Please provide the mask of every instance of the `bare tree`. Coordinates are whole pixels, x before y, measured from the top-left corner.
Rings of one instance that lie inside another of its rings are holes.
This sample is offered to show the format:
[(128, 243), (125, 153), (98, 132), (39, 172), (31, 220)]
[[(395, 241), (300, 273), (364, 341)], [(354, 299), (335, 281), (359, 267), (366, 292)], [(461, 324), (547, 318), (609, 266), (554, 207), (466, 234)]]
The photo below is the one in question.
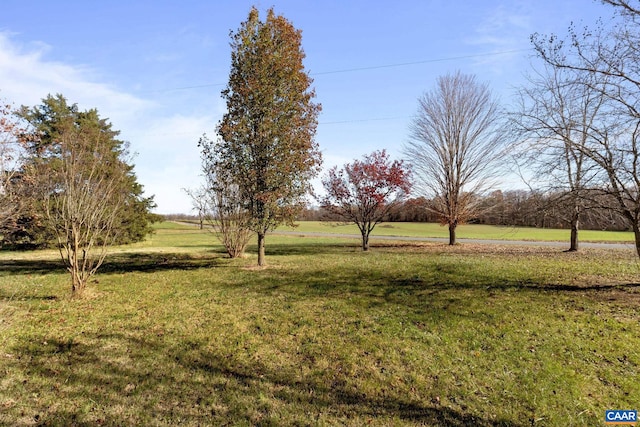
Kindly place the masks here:
[(97, 271), (105, 259), (108, 247), (118, 236), (121, 212), (128, 198), (130, 183), (130, 167), (126, 162), (126, 144), (116, 139), (118, 132), (111, 129), (111, 124), (100, 118), (96, 110), (79, 112), (76, 105), (69, 106), (62, 96), (45, 98), (43, 105), (25, 113), (33, 127), (33, 143), (29, 145), (25, 173), (32, 184), (34, 194), (44, 203), (45, 223), (56, 237), (61, 258), (71, 276), (72, 297), (81, 297), (89, 280)]
[(478, 83), (475, 76), (458, 73), (438, 78), (436, 87), (419, 98), (419, 108), (410, 130), (410, 140), (404, 147), (404, 154), (416, 178), (416, 189), (432, 201), (430, 207), (449, 228), (449, 245), (456, 244), (456, 227), (476, 215), (482, 207), (479, 196), (489, 189), (498, 173), (497, 167), (504, 145), (503, 123), (497, 102), (493, 97), (487, 85)]
[(205, 182), (204, 186), (191, 194), (192, 199), (198, 198), (194, 202), (200, 209), (206, 221), (211, 225), (211, 229), (220, 241), (231, 258), (236, 258), (242, 256), (249, 241), (253, 235), (251, 228), (251, 213), (245, 208), (239, 186), (235, 183), (233, 174), (225, 168), (220, 166), (220, 159), (215, 149), (216, 144), (203, 135), (198, 144), (202, 149), (202, 159)]
[[(578, 237), (581, 217), (587, 209), (596, 207), (596, 203), (587, 196), (594, 193), (588, 189), (598, 185), (602, 173), (595, 163), (586, 153), (589, 140), (589, 131), (599, 119), (604, 109), (606, 99), (602, 96), (601, 92), (581, 83), (575, 71), (551, 67), (547, 65), (542, 72), (534, 71), (535, 75), (529, 77), (529, 86), (521, 88), (518, 92), (518, 108), (510, 115), (519, 143), (514, 157), (518, 163), (534, 176), (527, 179), (529, 185), (545, 191), (548, 195), (542, 208), (546, 212), (552, 211), (560, 213), (559, 218), (569, 225), (571, 231), (569, 251), (577, 251), (579, 244)], [(600, 83), (593, 82), (594, 87)]]
[(601, 168), (606, 177), (603, 189), (615, 202), (617, 211), (625, 218), (634, 232), (636, 251), (640, 257), (640, 29), (640, 11), (627, 0), (606, 0), (603, 2), (612, 5), (619, 20), (607, 29), (600, 27), (578, 31), (571, 26), (569, 34), (569, 43), (553, 35), (547, 37), (536, 34), (532, 35), (532, 42), (539, 56), (552, 67), (574, 71), (578, 76), (577, 82), (592, 90), (597, 91), (609, 101), (606, 113), (601, 115), (601, 120), (589, 126), (589, 142), (581, 151)]
[(207, 217), (207, 192), (205, 187), (203, 186), (196, 189), (185, 188), (181, 189), (190, 197), (192, 204), (192, 209), (197, 212), (199, 227), (200, 231), (204, 229), (204, 222)]
[[(49, 190), (45, 195), (45, 201), (47, 220), (56, 233), (62, 258), (72, 276), (72, 293), (76, 296), (81, 296), (90, 277), (94, 275), (105, 259), (107, 247), (115, 237), (113, 232), (124, 197), (121, 183), (122, 177), (117, 173), (105, 173), (100, 164), (105, 153), (100, 153), (100, 141), (88, 140), (83, 135), (71, 134), (62, 136), (60, 141), (69, 151), (62, 156), (59, 168), (56, 173), (48, 175), (51, 180)], [(77, 151), (78, 146), (90, 147), (91, 153)]]
[(232, 181), (230, 176), (226, 178), (218, 177), (217, 181), (210, 184), (211, 192), (209, 193), (212, 197), (209, 201), (209, 221), (218, 232), (219, 237), (228, 254), (232, 258), (236, 258), (242, 256), (246, 248), (249, 241), (255, 233), (250, 229), (251, 219), (250, 213), (246, 210), (240, 202), (241, 198), (240, 190), (239, 186)]
[(634, 18), (640, 17), (640, 8), (633, 5), (633, 1), (625, 0), (601, 0), (603, 4), (608, 4), (617, 8), (618, 13), (624, 16), (628, 16), (629, 17)]

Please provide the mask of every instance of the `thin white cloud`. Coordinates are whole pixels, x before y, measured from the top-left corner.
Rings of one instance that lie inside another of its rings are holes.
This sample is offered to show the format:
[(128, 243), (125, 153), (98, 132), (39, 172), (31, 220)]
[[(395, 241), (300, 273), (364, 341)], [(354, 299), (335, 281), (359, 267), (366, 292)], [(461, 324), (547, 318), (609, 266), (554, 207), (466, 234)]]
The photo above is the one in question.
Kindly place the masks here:
[(18, 105), (36, 106), (49, 94), (61, 93), (70, 103), (77, 103), (81, 109), (97, 108), (102, 117), (109, 118), (115, 129), (120, 130), (122, 139), (130, 141), (138, 180), (144, 186), (146, 195), (155, 195), (159, 213), (186, 212), (190, 209), (190, 201), (180, 188), (197, 186), (200, 172), (200, 160), (197, 142), (201, 135), (207, 131), (212, 138), (221, 106), (216, 104), (215, 111), (185, 116), (164, 108), (161, 104), (132, 95), (100, 81), (96, 71), (84, 66), (64, 63), (47, 59), (53, 49), (41, 43), (33, 43), (28, 46), (20, 45), (8, 33), (0, 33), (0, 98)]
[(27, 47), (16, 44), (7, 33), (0, 33), (0, 68), (1, 96), (17, 104), (36, 105), (49, 94), (62, 93), (70, 102), (77, 103), (83, 108), (97, 108), (101, 111), (108, 111), (113, 121), (133, 115), (140, 109), (148, 108), (152, 105), (146, 101), (126, 93), (120, 92), (106, 84), (94, 81), (91, 70), (87, 67), (67, 64), (59, 62), (46, 60), (46, 56), (52, 49), (43, 43), (35, 43)]
[(138, 127), (130, 133), (123, 131), (123, 137), (135, 142), (135, 146), (138, 151), (135, 161), (139, 180), (145, 187), (146, 193), (155, 195), (155, 200), (158, 205), (157, 212), (165, 214), (172, 213), (189, 212), (191, 205), (190, 199), (181, 189), (197, 187), (201, 181), (201, 169), (200, 152), (197, 146), (198, 139), (205, 133), (213, 139), (216, 120), (213, 116), (186, 116), (178, 114), (170, 117), (158, 118), (148, 121), (144, 127)]
[(475, 29), (473, 36), (465, 41), (468, 45), (481, 48), (484, 52), (505, 52), (499, 55), (490, 55), (478, 58), (474, 61), (476, 66), (485, 67), (492, 74), (497, 76), (507, 74), (512, 70), (520, 67), (522, 59), (528, 55), (525, 51), (530, 48), (529, 37), (533, 31), (532, 20), (533, 11), (530, 3), (518, 1), (516, 2), (504, 2), (491, 9), (481, 17)]
[(509, 2), (511, 3), (499, 5), (483, 16), (475, 30), (474, 38), (467, 40), (470, 45), (482, 46), (497, 51), (511, 50), (521, 48), (528, 44), (528, 37), (532, 31), (530, 19), (531, 15), (531, 11), (526, 3), (520, 2)]

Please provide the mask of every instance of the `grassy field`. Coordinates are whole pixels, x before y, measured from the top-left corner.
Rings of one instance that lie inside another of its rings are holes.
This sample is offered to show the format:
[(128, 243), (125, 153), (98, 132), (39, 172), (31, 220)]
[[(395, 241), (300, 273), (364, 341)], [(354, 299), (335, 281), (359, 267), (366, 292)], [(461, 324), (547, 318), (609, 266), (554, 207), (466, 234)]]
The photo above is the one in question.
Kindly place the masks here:
[(68, 299), (69, 280), (53, 252), (19, 253), (0, 252), (0, 425), (276, 425), (603, 426), (605, 409), (640, 409), (640, 266), (632, 250), (587, 250), (572, 254), (548, 248), (389, 242), (373, 245), (369, 253), (362, 253), (354, 239), (280, 236), (267, 236), (267, 269), (255, 269), (254, 246), (245, 259), (228, 260), (208, 232), (164, 222), (147, 242), (116, 249), (81, 301)]
[[(457, 238), (472, 239), (542, 241), (569, 241), (570, 235), (570, 230), (532, 228), (533, 227), (515, 227), (469, 224), (462, 224), (457, 229)], [(383, 236), (392, 236), (425, 237), (448, 238), (448, 228), (435, 223), (400, 223), (382, 223), (375, 228), (372, 234), (374, 240), (376, 235)], [(343, 224), (332, 222), (308, 221), (301, 221), (293, 228), (284, 226), (281, 230), (317, 233), (360, 234), (357, 228), (354, 224)], [(580, 241), (591, 242), (634, 242), (633, 232), (620, 232), (589, 230), (580, 230)]]

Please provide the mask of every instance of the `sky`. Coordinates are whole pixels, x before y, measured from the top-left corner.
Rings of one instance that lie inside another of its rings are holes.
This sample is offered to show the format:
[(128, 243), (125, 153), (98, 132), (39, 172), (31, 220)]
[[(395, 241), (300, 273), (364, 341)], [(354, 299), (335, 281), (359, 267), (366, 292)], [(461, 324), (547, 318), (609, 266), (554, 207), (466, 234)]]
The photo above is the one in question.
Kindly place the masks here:
[[(594, 0), (400, 0), (392, 1), (308, 0), (109, 0), (3, 0), (0, 21), (0, 99), (19, 105), (36, 106), (49, 94), (61, 94), (82, 109), (97, 108), (102, 118), (108, 118), (134, 153), (135, 172), (147, 195), (154, 195), (157, 214), (190, 213), (193, 205), (184, 188), (195, 189), (202, 183), (200, 153), (197, 142), (204, 133), (214, 140), (216, 126), (227, 108), (220, 95), (228, 80), (230, 64), (230, 32), (237, 30), (255, 4), (264, 19), (270, 6), (302, 31), (302, 45), (306, 54), (305, 67), (313, 78), (318, 101), (322, 106), (316, 138), (323, 154), (325, 169), (351, 161), (375, 150), (386, 149), (393, 158), (400, 158), (420, 96), (433, 88), (438, 77), (458, 71), (475, 75), (478, 81), (487, 84), (507, 109), (516, 88), (527, 83), (524, 76), (537, 64), (529, 40), (531, 33), (564, 34), (572, 21), (579, 27), (594, 25), (599, 17), (610, 18), (612, 9)], [(320, 178), (312, 183), (320, 191)]]

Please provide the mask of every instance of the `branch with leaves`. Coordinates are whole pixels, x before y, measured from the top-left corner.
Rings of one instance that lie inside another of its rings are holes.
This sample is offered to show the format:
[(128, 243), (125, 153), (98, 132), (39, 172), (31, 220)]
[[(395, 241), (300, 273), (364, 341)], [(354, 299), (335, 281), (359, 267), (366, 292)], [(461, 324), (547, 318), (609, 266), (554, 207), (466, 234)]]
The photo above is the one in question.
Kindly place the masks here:
[(346, 222), (351, 222), (357, 224), (362, 236), (362, 249), (366, 252), (369, 248), (369, 237), (374, 228), (396, 209), (407, 196), (411, 188), (410, 173), (401, 160), (391, 161), (386, 151), (382, 150), (364, 156), (362, 160), (356, 160), (351, 163), (346, 164), (340, 169), (332, 167), (322, 181), (326, 194), (321, 200), (322, 207)]
[(222, 93), (228, 108), (216, 130), (221, 140), (211, 152), (216, 159), (215, 172), (230, 176), (242, 199), (242, 205), (250, 214), (250, 227), (258, 236), (258, 265), (265, 265), (265, 235), (283, 223), (291, 223), (304, 204), (304, 198), (310, 191), (310, 180), (319, 173), (322, 160), (319, 148), (314, 139), (320, 105), (313, 102), (316, 93), (311, 87), (312, 80), (303, 65), (304, 53), (301, 46), (301, 33), (286, 19), (270, 9), (264, 22), (260, 20), (258, 9), (252, 8), (247, 19), (232, 36), (231, 70), (227, 87)]

